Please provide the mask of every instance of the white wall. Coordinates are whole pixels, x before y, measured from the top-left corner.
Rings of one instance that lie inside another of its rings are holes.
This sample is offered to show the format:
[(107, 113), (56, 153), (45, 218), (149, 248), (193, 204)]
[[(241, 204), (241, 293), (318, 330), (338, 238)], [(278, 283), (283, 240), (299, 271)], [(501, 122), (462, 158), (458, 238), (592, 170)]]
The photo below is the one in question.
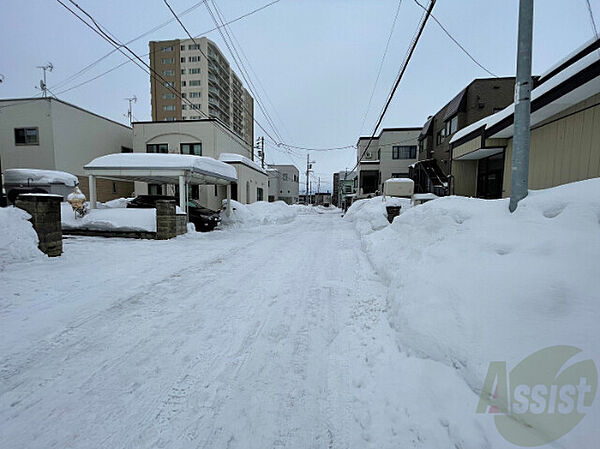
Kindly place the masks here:
[(417, 161), (417, 158), (405, 159), (392, 159), (392, 150), (393, 146), (418, 146), (418, 136), (421, 130), (411, 130), (409, 131), (393, 131), (383, 132), (379, 138), (378, 147), (380, 151), (380, 162), (379, 167), (381, 174), (381, 182), (391, 178), (393, 173), (403, 173), (408, 174), (409, 166)]
[[(298, 202), (299, 194), (299, 171), (294, 165), (273, 165), (269, 167), (277, 170), (270, 179), (271, 180), (271, 184), (269, 188), (269, 195), (274, 196), (276, 200), (283, 199), (292, 204)], [(284, 180), (284, 174), (287, 174), (287, 180)], [(294, 176), (296, 180), (294, 182)]]

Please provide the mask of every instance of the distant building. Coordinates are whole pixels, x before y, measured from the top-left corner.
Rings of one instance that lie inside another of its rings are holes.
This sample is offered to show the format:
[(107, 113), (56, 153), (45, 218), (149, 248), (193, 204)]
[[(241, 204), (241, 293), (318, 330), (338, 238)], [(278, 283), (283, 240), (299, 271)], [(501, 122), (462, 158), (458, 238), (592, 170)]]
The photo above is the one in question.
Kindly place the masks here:
[[(148, 153), (177, 153), (211, 157), (233, 165), (237, 170), (238, 182), (232, 184), (232, 199), (245, 204), (265, 200), (268, 190), (267, 172), (258, 164), (250, 159), (252, 148), (229, 128), (216, 119), (204, 119), (169, 122), (133, 122), (133, 147), (135, 152)], [(219, 209), (226, 196), (226, 186), (214, 186), (192, 186), (188, 194), (189, 198), (196, 199), (204, 206), (213, 210)], [(162, 194), (177, 195), (177, 186), (162, 186), (158, 184), (148, 184), (136, 181), (135, 186), (136, 194)]]
[(278, 201), (283, 201), (289, 204), (296, 204), (299, 200), (299, 170), (293, 165), (269, 165), (267, 171), (269, 175), (269, 187), (268, 200), (269, 202)]
[(411, 169), (410, 177), (415, 181), (415, 192), (420, 193), (432, 192), (439, 196), (450, 194), (449, 177), (451, 170), (451, 155), (450, 140), (455, 133), (469, 125), (506, 107), (513, 101), (515, 77), (509, 77), (505, 78), (495, 78), (475, 79), (440, 110), (432, 116), (428, 118), (419, 135), (419, 144), (418, 161)]
[(356, 192), (356, 182), (357, 174), (354, 170), (353, 172), (342, 171), (333, 174), (333, 185), (332, 204), (345, 210), (349, 205), (348, 197), (354, 195)]
[(311, 195), (311, 204), (316, 205), (322, 205), (327, 206), (331, 205), (332, 200), (332, 196), (331, 193), (327, 192), (323, 193), (322, 192), (318, 192)]
[[(541, 189), (600, 176), (600, 40), (595, 40), (580, 48), (560, 61), (537, 79), (537, 86), (531, 93), (531, 132), (529, 178), (529, 189)], [(455, 194), (493, 199), (510, 196), (514, 122), (514, 105), (509, 103), (508, 107), (461, 130), (450, 141), (452, 152), (452, 170)]]
[[(95, 158), (106, 154), (133, 151), (133, 134), (131, 128), (56, 98), (24, 98), (20, 99), (0, 100), (0, 157), (2, 169), (24, 168), (65, 171), (78, 177), (81, 190), (89, 199), (88, 180), (82, 167)], [(98, 201), (106, 201), (121, 197), (130, 197), (134, 189), (134, 183), (101, 179), (97, 183)]]
[[(153, 41), (149, 42), (150, 54), (150, 66), (158, 75), (151, 77), (152, 119), (156, 121), (198, 120), (209, 117), (218, 119), (251, 146), (254, 140), (253, 123), (253, 98), (244, 87), (240, 79), (230, 67), (229, 63), (216, 44), (205, 37), (196, 39), (197, 44), (190, 39), (181, 40)], [(183, 100), (171, 88), (181, 92)]]
[(418, 138), (421, 128), (410, 127), (408, 128), (384, 128), (376, 138), (369, 144), (370, 137), (360, 137), (357, 146), (357, 158), (359, 162), (357, 170), (357, 188), (356, 192), (358, 196), (373, 195), (382, 192), (382, 182), (393, 177), (409, 177), (409, 167), (417, 161), (417, 152)]

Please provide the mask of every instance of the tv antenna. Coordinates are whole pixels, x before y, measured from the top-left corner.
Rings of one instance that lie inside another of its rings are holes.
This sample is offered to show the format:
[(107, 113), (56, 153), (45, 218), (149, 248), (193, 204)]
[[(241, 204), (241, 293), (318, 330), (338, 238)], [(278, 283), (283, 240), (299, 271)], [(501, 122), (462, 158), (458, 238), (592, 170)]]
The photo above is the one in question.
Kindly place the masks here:
[(128, 118), (130, 124), (131, 126), (133, 118), (132, 109), (132, 103), (136, 103), (137, 99), (136, 95), (132, 95), (134, 96), (124, 99), (129, 102), (128, 103), (128, 110), (126, 114), (123, 115)]
[(50, 61), (48, 64), (42, 66), (38, 66), (36, 67), (42, 69), (43, 73), (43, 80), (40, 80), (40, 84), (39, 87), (42, 91), (42, 95), (44, 98), (47, 97), (47, 92), (48, 90), (46, 80), (46, 73), (47, 71), (52, 72), (53, 70), (53, 65)]

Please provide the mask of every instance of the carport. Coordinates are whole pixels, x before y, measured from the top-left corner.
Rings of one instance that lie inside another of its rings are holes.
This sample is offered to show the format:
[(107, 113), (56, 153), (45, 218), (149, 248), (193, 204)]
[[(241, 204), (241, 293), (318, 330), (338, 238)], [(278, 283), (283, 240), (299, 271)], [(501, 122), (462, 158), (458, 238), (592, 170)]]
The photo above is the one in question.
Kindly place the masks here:
[(83, 167), (89, 178), (90, 202), (90, 208), (97, 208), (96, 178), (102, 178), (123, 181), (136, 181), (163, 185), (170, 184), (179, 186), (179, 198), (180, 208), (187, 213), (187, 185), (227, 185), (227, 216), (231, 210), (231, 183), (237, 181), (237, 173), (233, 166), (209, 157), (176, 154), (132, 153), (118, 153), (98, 157)]

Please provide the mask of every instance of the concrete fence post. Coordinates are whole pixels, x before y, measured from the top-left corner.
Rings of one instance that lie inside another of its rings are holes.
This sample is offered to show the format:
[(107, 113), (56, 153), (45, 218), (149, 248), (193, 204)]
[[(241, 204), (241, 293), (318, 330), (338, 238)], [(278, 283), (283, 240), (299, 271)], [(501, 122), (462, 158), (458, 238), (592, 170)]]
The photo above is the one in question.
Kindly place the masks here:
[(15, 206), (29, 213), (32, 216), (30, 220), (38, 236), (39, 243), (38, 245), (39, 249), (50, 257), (60, 256), (62, 252), (61, 203), (63, 197), (59, 195), (41, 194), (23, 194), (18, 196), (15, 202)]
[(176, 205), (174, 200), (158, 200), (156, 203), (156, 239), (161, 240), (170, 239), (176, 237)]

